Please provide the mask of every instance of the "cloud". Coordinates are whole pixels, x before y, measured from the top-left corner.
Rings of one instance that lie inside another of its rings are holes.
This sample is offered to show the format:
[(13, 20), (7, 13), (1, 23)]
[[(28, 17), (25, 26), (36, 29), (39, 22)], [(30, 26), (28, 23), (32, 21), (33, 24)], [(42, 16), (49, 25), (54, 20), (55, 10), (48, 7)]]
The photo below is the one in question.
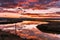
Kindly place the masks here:
[[(43, 13), (51, 13), (60, 12), (60, 8), (50, 8), (46, 9), (43, 9), (39, 10), (27, 9), (26, 8), (25, 13), (38, 13), (36, 14)], [(28, 10), (29, 10), (29, 11), (28, 12)]]

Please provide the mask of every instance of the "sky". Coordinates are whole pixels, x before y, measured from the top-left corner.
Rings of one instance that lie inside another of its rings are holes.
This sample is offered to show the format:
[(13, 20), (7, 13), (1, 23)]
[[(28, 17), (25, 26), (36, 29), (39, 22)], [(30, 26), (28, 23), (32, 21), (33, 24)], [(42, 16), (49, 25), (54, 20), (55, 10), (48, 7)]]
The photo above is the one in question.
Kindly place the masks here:
[[(34, 13), (38, 14), (41, 13), (39, 14), (43, 13), (41, 14), (48, 13), (53, 13), (60, 12), (60, 8), (52, 8), (54, 7), (50, 8), (43, 10), (45, 9), (37, 10), (28, 9), (24, 10), (27, 12), (24, 13), (31, 13), (36, 14)], [(29, 10), (29, 11), (28, 12), (28, 10)]]
[[(30, 13), (35, 13), (33, 12), (37, 13), (49, 13), (60, 12), (60, 0), (0, 0), (0, 7), (2, 5), (3, 6), (7, 6), (8, 4), (8, 6), (12, 5), (16, 6), (14, 4), (18, 5), (18, 4), (22, 6), (22, 7), (25, 6), (23, 7), (28, 6), (29, 8), (32, 7), (37, 7), (35, 6), (41, 7), (42, 4), (42, 8), (46, 7), (47, 9), (49, 6), (49, 9), (45, 10), (34, 10), (34, 11), (29, 9), (29, 12), (27, 9), (27, 13), (32, 12)], [(58, 8), (55, 8), (56, 7)], [(39, 12), (39, 11), (40, 11), (41, 12)]]
[(30, 6), (41, 5), (45, 5), (52, 6), (56, 6), (60, 7), (60, 0), (0, 0), (0, 6), (4, 4), (4, 5), (8, 5), (5, 3), (9, 2), (7, 3), (11, 2), (12, 4), (16, 4), (21, 3), (22, 6)]

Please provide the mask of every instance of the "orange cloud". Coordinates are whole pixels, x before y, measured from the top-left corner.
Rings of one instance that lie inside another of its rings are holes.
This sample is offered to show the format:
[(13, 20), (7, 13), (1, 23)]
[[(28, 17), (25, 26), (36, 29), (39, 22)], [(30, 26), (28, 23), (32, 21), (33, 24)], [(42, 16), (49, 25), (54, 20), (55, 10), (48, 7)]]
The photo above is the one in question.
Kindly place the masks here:
[(27, 0), (30, 2), (37, 2), (39, 0)]

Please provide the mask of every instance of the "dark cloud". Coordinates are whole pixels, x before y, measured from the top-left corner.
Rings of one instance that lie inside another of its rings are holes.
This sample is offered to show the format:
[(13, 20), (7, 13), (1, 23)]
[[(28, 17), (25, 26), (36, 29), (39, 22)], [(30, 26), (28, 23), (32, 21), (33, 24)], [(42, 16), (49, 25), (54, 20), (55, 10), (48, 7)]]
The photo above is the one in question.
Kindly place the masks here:
[(60, 1), (58, 1), (53, 5), (58, 6), (60, 7)]
[[(56, 1), (56, 3), (54, 4), (49, 5), (51, 6), (52, 5), (56, 6), (60, 6), (60, 1), (58, 0), (0, 0), (0, 6), (4, 4), (4, 5), (8, 5), (5, 3), (9, 2), (7, 3), (13, 5), (14, 4), (18, 4), (20, 2), (21, 3), (22, 1), (22, 4), (20, 5), (25, 6), (35, 6), (35, 4), (40, 5), (46, 5), (54, 1)], [(26, 2), (30, 3), (28, 4), (24, 3)]]

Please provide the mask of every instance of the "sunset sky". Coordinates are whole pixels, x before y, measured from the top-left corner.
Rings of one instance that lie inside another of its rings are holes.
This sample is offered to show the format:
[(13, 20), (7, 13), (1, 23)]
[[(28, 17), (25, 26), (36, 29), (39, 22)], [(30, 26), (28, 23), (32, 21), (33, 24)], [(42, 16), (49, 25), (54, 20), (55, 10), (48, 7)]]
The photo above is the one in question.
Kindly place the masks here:
[(60, 0), (0, 0), (0, 6), (5, 5), (6, 6), (8, 4), (13, 5), (17, 4), (15, 5), (20, 4), (22, 6), (32, 6), (41, 5), (39, 6), (43, 5), (52, 6), (56, 6), (60, 7)]

